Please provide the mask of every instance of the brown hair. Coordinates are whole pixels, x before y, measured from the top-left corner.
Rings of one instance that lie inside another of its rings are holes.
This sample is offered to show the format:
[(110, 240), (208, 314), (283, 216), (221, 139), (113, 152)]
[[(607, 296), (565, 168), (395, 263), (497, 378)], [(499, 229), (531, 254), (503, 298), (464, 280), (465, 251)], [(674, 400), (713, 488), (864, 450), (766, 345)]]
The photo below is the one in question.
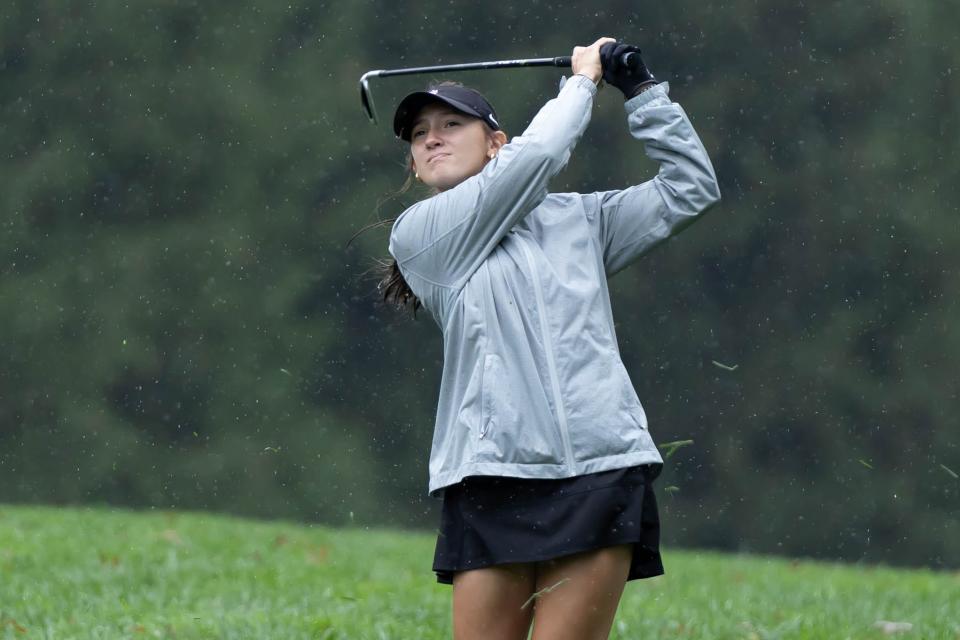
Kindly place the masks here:
[[(404, 278), (395, 259), (391, 257), (387, 259), (375, 259), (377, 264), (373, 269), (377, 275), (378, 282), (376, 288), (383, 302), (397, 310), (411, 309), (414, 319), (417, 311), (422, 305)], [(377, 211), (387, 201), (406, 193), (416, 184), (417, 180), (412, 167), (412, 154), (408, 152), (406, 159), (407, 177), (400, 189), (378, 202)], [(397, 218), (392, 218), (367, 225), (355, 234), (350, 240), (348, 244), (361, 233), (372, 228), (393, 224)], [(464, 87), (462, 83), (451, 81), (431, 82), (427, 87), (427, 91), (445, 86), (453, 86)], [(493, 130), (484, 121), (484, 125), (488, 135), (493, 135)], [(433, 190), (433, 196), (440, 191)]]
[[(392, 256), (388, 259), (375, 258), (376, 264), (374, 268), (378, 281), (376, 287), (378, 294), (384, 303), (400, 311), (409, 306), (415, 319), (417, 309), (423, 305), (403, 278), (396, 260)], [(400, 189), (378, 202), (377, 211), (388, 200), (402, 195), (410, 190), (417, 182), (411, 166), (412, 157), (408, 155), (407, 159), (408, 175)], [(373, 223), (362, 228), (351, 238), (348, 244), (360, 234), (369, 229), (388, 225), (392, 226), (397, 217)]]

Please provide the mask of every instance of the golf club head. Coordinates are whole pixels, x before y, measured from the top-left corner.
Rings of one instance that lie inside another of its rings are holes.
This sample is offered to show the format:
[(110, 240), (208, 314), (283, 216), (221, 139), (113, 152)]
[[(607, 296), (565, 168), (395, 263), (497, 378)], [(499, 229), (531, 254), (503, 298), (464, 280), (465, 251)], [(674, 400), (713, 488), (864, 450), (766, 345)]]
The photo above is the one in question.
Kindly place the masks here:
[(364, 74), (360, 80), (360, 91), (362, 104), (371, 122), (375, 124), (378, 122), (375, 107), (369, 85), (368, 77), (378, 75), (379, 71), (371, 71)]

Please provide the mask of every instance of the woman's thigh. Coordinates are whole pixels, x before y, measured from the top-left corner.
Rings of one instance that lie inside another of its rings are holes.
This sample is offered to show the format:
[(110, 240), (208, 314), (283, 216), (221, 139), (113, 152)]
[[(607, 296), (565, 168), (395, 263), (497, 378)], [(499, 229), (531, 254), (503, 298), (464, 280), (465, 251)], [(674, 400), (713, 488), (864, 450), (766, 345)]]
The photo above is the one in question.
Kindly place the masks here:
[(536, 588), (538, 595), (536, 601), (533, 640), (602, 640), (608, 637), (625, 585), (632, 558), (632, 543), (584, 552), (536, 564)]
[(508, 640), (527, 640), (533, 607), (524, 605), (533, 593), (536, 580), (534, 562), (501, 565), (454, 573), (453, 582), (453, 623), (455, 640), (489, 639), (494, 638)]

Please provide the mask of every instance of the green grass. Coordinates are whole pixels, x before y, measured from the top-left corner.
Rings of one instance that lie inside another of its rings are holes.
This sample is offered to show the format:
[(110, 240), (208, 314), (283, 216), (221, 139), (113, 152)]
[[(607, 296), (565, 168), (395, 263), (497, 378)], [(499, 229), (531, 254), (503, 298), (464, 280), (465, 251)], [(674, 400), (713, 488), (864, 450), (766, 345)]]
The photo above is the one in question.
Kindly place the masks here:
[[(435, 538), (430, 534), (378, 530), (336, 529), (283, 522), (262, 522), (202, 513), (157, 512), (0, 506), (0, 639), (109, 638), (402, 639), (450, 638), (450, 586), (437, 584), (430, 569)], [(664, 553), (667, 576), (628, 583), (610, 638), (815, 639), (891, 637), (874, 625), (881, 620), (912, 623), (912, 630), (892, 637), (960, 639), (960, 574), (841, 565), (667, 549)]]

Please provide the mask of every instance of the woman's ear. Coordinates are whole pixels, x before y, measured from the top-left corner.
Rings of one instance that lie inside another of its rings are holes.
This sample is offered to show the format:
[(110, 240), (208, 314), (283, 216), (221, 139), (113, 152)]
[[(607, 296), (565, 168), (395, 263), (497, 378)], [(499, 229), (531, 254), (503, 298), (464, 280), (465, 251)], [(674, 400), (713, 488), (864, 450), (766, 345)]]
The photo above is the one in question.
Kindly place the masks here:
[(498, 153), (500, 149), (507, 141), (507, 136), (503, 131), (497, 130), (492, 133), (489, 139), (488, 155), (492, 158)]

